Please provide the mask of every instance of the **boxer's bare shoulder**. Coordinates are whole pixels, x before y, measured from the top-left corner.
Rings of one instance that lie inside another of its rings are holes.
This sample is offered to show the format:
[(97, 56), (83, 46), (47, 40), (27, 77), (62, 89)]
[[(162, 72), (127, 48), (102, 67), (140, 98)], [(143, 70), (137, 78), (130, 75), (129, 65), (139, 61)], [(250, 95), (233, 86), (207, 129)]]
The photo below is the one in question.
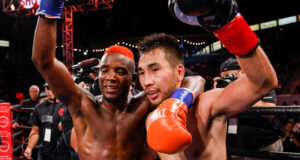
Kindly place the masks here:
[[(199, 95), (198, 100), (195, 104), (198, 112), (202, 112), (209, 117), (206, 118), (210, 118), (212, 109), (217, 97), (222, 93), (223, 89), (221, 88), (217, 88), (205, 92)], [(203, 115), (202, 113), (201, 115)]]
[(78, 153), (82, 159), (95, 157), (93, 158), (110, 159), (116, 159), (113, 157), (122, 157), (122, 159), (144, 159), (141, 157), (148, 157), (147, 155), (152, 153), (148, 151), (145, 143), (146, 131), (144, 126), (146, 117), (149, 111), (149, 102), (143, 92), (135, 96), (128, 96), (128, 105), (120, 110), (115, 110), (106, 105), (103, 95), (97, 96), (87, 96), (96, 107), (88, 106), (84, 107), (91, 109), (82, 111), (85, 116), (81, 118), (81, 121), (86, 123), (86, 127), (79, 127), (82, 125), (75, 124), (75, 129), (77, 136), (82, 138), (77, 138), (78, 148)]

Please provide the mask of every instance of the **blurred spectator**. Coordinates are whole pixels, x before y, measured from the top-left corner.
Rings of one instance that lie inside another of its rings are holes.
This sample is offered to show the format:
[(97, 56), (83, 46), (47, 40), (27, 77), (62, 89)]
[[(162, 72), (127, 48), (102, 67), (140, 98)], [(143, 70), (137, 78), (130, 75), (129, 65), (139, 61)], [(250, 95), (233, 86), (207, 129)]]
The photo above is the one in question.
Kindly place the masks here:
[(293, 132), (296, 134), (300, 134), (300, 128), (299, 115), (298, 118), (298, 122), (294, 124), (293, 128)]
[[(289, 119), (284, 125), (282, 134), (282, 138), (283, 148), (284, 152), (300, 152), (300, 137), (299, 133), (294, 132), (293, 129), (295, 123), (294, 123), (293, 119)], [(298, 126), (295, 127), (299, 130)]]
[[(39, 102), (39, 97), (40, 90), (38, 86), (36, 85), (31, 85), (29, 89), (29, 94), (30, 98), (26, 99), (24, 99), (21, 105), (22, 108), (34, 108)], [(13, 114), (15, 114), (15, 118), (13, 123), (12, 124), (12, 128), (15, 129), (21, 124), (22, 125), (27, 126), (31, 126), (30, 122), (29, 121), (32, 114), (32, 112), (17, 112)]]
[(40, 90), (38, 86), (37, 85), (34, 85), (30, 86), (29, 90), (29, 94), (30, 98), (26, 99), (24, 99), (22, 103), (22, 107), (27, 108), (34, 108), (35, 106), (35, 105), (39, 103), (39, 98)]
[(94, 70), (93, 72), (89, 73), (89, 75), (92, 79), (96, 80), (96, 77), (97, 79), (99, 75), (99, 71), (95, 72)]
[(40, 103), (47, 99), (48, 98), (46, 92), (44, 90), (40, 92), (39, 97), (39, 103)]
[(61, 132), (58, 127), (59, 122), (60, 122), (63, 111), (63, 105), (57, 101), (52, 92), (47, 84), (45, 84), (45, 89), (48, 99), (39, 104), (35, 107), (33, 116), (32, 117), (32, 127), (29, 138), (27, 147), (25, 151), (24, 155), (27, 159), (31, 159), (32, 155), (32, 151), (37, 144), (39, 144), (37, 148), (38, 148), (38, 153), (37, 160), (59, 160), (60, 158), (56, 147), (57, 145), (57, 140), (61, 137)]

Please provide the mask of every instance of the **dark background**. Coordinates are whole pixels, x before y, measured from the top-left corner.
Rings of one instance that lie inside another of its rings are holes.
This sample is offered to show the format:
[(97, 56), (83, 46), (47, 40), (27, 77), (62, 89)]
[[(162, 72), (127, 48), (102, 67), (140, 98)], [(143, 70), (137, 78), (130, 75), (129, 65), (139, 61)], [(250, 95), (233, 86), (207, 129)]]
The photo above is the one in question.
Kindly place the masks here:
[[(200, 28), (186, 25), (173, 18), (169, 13), (166, 0), (153, 0), (149, 1), (141, 0), (115, 0), (114, 8), (109, 10), (103, 10), (94, 12), (78, 13), (74, 13), (73, 21), (74, 27), (74, 48), (89, 49), (104, 48), (123, 40), (129, 42), (135, 43), (141, 37), (150, 33), (157, 32), (163, 32), (178, 36), (184, 35), (187, 39), (195, 42), (199, 42), (204, 39), (213, 39), (211, 35)], [(6, 48), (0, 47), (0, 99), (5, 99), (13, 103), (17, 100), (14, 97), (17, 92), (23, 92), (27, 98), (28, 87), (32, 84), (37, 84), (41, 86), (44, 83), (42, 78), (30, 61), (33, 36), (37, 17), (33, 16), (22, 17), (10, 16), (2, 12), (0, 14), (0, 39), (10, 41), (10, 47)], [(276, 19), (300, 14), (300, 9), (299, 0), (274, 1), (262, 0), (237, 0), (241, 12), (250, 25)], [(300, 37), (299, 30), (299, 22), (297, 23), (281, 27), (277, 27), (256, 32), (262, 41), (262, 45), (269, 56), (274, 66), (284, 55), (281, 51), (299, 52)], [(74, 52), (75, 57), (74, 62), (76, 63), (86, 58), (79, 52)], [(58, 46), (61, 46), (61, 21), (58, 24)], [(89, 53), (87, 57), (101, 56), (101, 53)], [(57, 53), (58, 57), (61, 57), (62, 50), (58, 48)]]

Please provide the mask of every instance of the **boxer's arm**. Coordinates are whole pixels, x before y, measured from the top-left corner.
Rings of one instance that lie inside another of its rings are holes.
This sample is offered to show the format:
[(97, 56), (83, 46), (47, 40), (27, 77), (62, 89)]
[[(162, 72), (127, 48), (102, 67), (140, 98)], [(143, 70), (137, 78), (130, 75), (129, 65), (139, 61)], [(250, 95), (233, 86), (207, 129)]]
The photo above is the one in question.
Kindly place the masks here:
[(212, 116), (216, 116), (221, 115), (230, 116), (245, 110), (261, 97), (266, 94), (278, 84), (275, 72), (267, 57), (262, 49), (259, 45), (259, 39), (251, 29), (243, 17), (238, 11), (239, 11), (237, 4), (234, 0), (228, 0), (222, 1), (218, 0), (214, 1), (208, 0), (191, 0), (187, 1), (181, 0), (173, 1), (169, 0), (169, 8), (175, 17), (186, 24), (199, 26), (208, 31), (213, 33), (222, 43), (228, 51), (236, 56), (242, 69), (246, 75), (224, 88), (222, 92), (216, 91), (219, 93), (214, 97), (215, 101), (212, 105), (211, 112)]
[(78, 152), (77, 142), (77, 138), (76, 133), (74, 128), (71, 129), (70, 138), (70, 146), (73, 148), (75, 152)]
[(206, 83), (205, 79), (200, 76), (187, 76), (186, 78), (185, 76), (181, 85), (181, 88), (188, 88), (190, 91), (194, 93), (195, 99), (202, 93), (204, 92), (205, 81)]
[(68, 106), (71, 112), (77, 111), (78, 112), (80, 108), (80, 100), (81, 92), (76, 86), (68, 70), (63, 63), (56, 59), (55, 55), (56, 53), (56, 45), (57, 33), (56, 20), (51, 19), (47, 19), (40, 16), (38, 20), (35, 32), (33, 47), (32, 60), (36, 67), (43, 77), (46, 80), (50, 87), (52, 92), (67, 106)]
[(278, 83), (277, 79), (276, 74), (272, 66), (260, 45), (254, 52), (243, 56), (236, 56), (239, 63), (241, 67), (245, 74), (243, 76), (224, 88), (220, 95), (217, 98), (214, 104), (213, 103), (212, 114), (213, 116), (220, 115), (231, 116), (245, 110), (252, 105), (271, 90), (276, 87), (277, 83)]

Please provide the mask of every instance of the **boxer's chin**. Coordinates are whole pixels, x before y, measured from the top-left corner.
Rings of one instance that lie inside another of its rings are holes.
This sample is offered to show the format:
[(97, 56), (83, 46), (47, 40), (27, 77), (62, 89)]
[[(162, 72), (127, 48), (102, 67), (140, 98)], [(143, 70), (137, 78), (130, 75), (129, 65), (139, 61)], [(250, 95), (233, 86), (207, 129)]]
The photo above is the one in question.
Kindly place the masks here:
[(164, 99), (164, 97), (157, 96), (159, 97), (152, 99), (148, 97), (149, 100), (152, 106), (155, 106), (155, 108), (159, 106)]
[(114, 97), (115, 98), (111, 98), (104, 96), (103, 96), (106, 101), (110, 103), (115, 103), (120, 102), (120, 96)]

